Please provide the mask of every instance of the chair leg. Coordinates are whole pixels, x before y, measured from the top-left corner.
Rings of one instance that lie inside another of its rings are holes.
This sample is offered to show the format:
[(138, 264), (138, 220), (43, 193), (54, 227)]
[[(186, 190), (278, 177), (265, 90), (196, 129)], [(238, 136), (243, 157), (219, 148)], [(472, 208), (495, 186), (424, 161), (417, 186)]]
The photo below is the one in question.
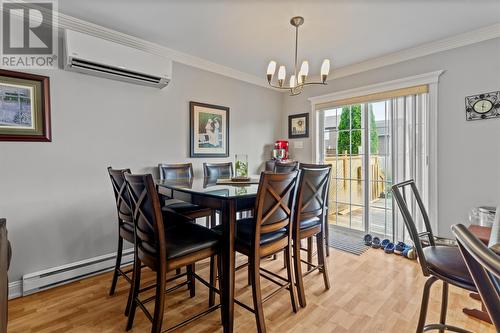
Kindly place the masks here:
[[(132, 303), (134, 300), (133, 292), (134, 288), (134, 279), (133, 277), (135, 273), (136, 265), (136, 261), (135, 259), (136, 253), (134, 250), (133, 255), (134, 255), (133, 264), (132, 274), (133, 274), (132, 278), (132, 282), (129, 289), (129, 293), (125, 310), (125, 316), (129, 316)], [(141, 271), (141, 266), (139, 263), (139, 271)], [(139, 282), (139, 287), (140, 285), (140, 280)]]
[(262, 301), (261, 289), (260, 282), (260, 258), (249, 258), (249, 265), (253, 266), (251, 267), (252, 275), (251, 273), (252, 281), (252, 292), (254, 309), (255, 313), (256, 323), (258, 333), (265, 333), (266, 331), (265, 320), (263, 312)]
[(285, 248), (284, 255), (285, 259), (287, 272), (287, 277), (290, 284), (289, 289), (292, 307), (294, 313), (298, 312), (297, 299), (294, 278), (292, 270), (292, 253), (291, 244), (290, 244)]
[(294, 267), (295, 279), (298, 295), (299, 303), (301, 307), (306, 307), (306, 301), (304, 287), (302, 274), (301, 255), (301, 241), (298, 239), (293, 242), (293, 261)]
[(115, 267), (112, 279), (112, 282), (109, 294), (111, 297), (115, 292), (116, 286), (119, 275), (119, 271), (121, 264), (122, 255), (123, 249), (123, 238), (120, 236), (118, 236), (118, 245), (116, 257)]
[(330, 253), (329, 238), (329, 231), (328, 214), (328, 208), (324, 217), (324, 234), (326, 257), (329, 257)]
[(430, 290), (433, 283), (437, 281), (437, 277), (431, 276), (432, 277), (428, 278), (425, 284), (422, 297), (422, 300), (420, 312), (419, 319), (416, 331), (417, 333), (421, 333), (424, 332), (424, 329), (426, 318), (428, 306)]
[(156, 286), (155, 305), (151, 333), (161, 333), (161, 330), (164, 312), (164, 305), (166, 278), (166, 274), (160, 270), (157, 271)]
[(195, 271), (195, 264), (191, 264), (191, 265), (186, 266), (187, 270), (187, 279), (191, 298), (195, 296), (195, 278), (193, 274)]
[(135, 250), (134, 266), (133, 271), (131, 293), (129, 297), (131, 300), (129, 309), (125, 310), (128, 312), (128, 317), (126, 329), (128, 332), (132, 328), (136, 310), (137, 305), (136, 300), (139, 291), (141, 275), (141, 263), (137, 255), (137, 250)]
[(330, 284), (328, 272), (327, 267), (325, 252), (324, 237), (323, 232), (321, 232), (316, 235), (317, 244), (318, 262), (318, 266), (320, 266), (320, 269), (323, 274), (325, 289), (329, 290), (330, 288)]
[(205, 224), (206, 228), (210, 228), (211, 226), (211, 220), (209, 216), (206, 216), (205, 219)]
[(250, 286), (252, 285), (252, 267), (249, 262), (248, 264), (247, 277), (247, 285)]
[[(448, 294), (449, 284), (443, 281), (442, 298), (441, 310), (440, 319), (440, 324), (445, 325), (446, 321), (447, 310), (448, 300)], [(440, 333), (444, 333), (445, 329), (444, 328), (439, 330)]]
[[(217, 257), (213, 255), (210, 259), (210, 285), (215, 288), (216, 286), (217, 263)], [(215, 291), (211, 289), (209, 291), (209, 307), (213, 306), (215, 303)]]
[[(313, 251), (313, 241), (312, 237), (308, 237), (310, 238), (307, 238), (307, 259), (308, 263), (312, 263)], [(307, 271), (309, 271), (312, 269), (312, 265), (308, 264), (307, 265)]]

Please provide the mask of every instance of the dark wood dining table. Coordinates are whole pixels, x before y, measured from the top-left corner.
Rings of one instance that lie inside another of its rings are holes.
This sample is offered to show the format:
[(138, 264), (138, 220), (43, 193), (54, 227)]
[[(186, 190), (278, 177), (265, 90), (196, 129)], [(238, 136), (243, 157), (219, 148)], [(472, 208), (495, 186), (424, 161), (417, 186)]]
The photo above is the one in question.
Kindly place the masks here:
[(235, 270), (235, 252), (234, 248), (236, 213), (239, 211), (249, 210), (254, 208), (258, 187), (258, 178), (252, 177), (251, 183), (245, 184), (217, 184), (217, 180), (204, 178), (178, 179), (173, 181), (169, 180), (157, 180), (158, 193), (167, 195), (181, 193), (190, 197), (190, 201), (195, 204), (216, 210), (220, 212), (220, 222), (223, 227), (222, 264), (222, 277), (220, 277), (221, 303), (221, 307), (223, 322), (223, 332), (227, 333), (233, 332), (234, 312), (234, 292)]

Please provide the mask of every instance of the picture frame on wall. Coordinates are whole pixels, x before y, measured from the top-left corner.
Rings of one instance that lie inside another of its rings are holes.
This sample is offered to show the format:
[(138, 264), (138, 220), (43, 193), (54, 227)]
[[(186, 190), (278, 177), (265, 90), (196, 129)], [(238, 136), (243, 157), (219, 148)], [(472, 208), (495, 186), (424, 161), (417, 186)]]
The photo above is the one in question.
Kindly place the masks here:
[(229, 157), (229, 107), (195, 102), (191, 101), (189, 104), (190, 108), (190, 157)]
[(38, 75), (5, 70), (0, 70), (0, 141), (30, 141), (51, 142), (51, 131), (49, 77)]
[(289, 115), (288, 120), (288, 139), (305, 138), (309, 138), (309, 113), (303, 113), (299, 114)]

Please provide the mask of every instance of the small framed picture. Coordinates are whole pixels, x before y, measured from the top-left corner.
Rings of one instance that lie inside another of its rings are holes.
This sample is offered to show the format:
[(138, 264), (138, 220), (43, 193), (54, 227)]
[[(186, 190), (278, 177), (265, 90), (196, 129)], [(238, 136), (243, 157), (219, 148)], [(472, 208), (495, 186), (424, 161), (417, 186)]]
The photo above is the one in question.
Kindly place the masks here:
[(289, 115), (288, 120), (288, 139), (303, 138), (309, 138), (309, 113), (304, 113), (302, 114)]
[(51, 141), (50, 106), (49, 77), (6, 70), (0, 70), (0, 141)]
[(229, 157), (229, 108), (227, 107), (207, 104), (194, 102), (190, 102), (190, 157)]

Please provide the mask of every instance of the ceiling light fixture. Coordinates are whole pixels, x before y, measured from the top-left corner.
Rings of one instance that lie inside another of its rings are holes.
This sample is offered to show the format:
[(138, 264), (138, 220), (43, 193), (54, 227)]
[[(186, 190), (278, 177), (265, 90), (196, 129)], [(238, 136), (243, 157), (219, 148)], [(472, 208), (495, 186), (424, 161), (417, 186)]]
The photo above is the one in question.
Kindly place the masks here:
[(288, 85), (285, 84), (286, 78), (286, 66), (280, 65), (278, 69), (278, 73), (277, 84), (272, 82), (276, 69), (277, 65), (276, 61), (270, 61), (267, 70), (267, 79), (270, 86), (278, 89), (289, 90), (292, 96), (300, 94), (302, 91), (304, 86), (321, 84), (322, 85), (327, 85), (326, 81), (330, 70), (330, 59), (324, 59), (321, 68), (321, 81), (308, 81), (307, 77), (309, 73), (309, 65), (308, 61), (304, 60), (299, 69), (298, 64), (298, 29), (304, 22), (304, 18), (300, 16), (295, 16), (290, 21), (291, 25), (295, 27), (295, 63), (294, 70), (291, 76), (290, 76)]

